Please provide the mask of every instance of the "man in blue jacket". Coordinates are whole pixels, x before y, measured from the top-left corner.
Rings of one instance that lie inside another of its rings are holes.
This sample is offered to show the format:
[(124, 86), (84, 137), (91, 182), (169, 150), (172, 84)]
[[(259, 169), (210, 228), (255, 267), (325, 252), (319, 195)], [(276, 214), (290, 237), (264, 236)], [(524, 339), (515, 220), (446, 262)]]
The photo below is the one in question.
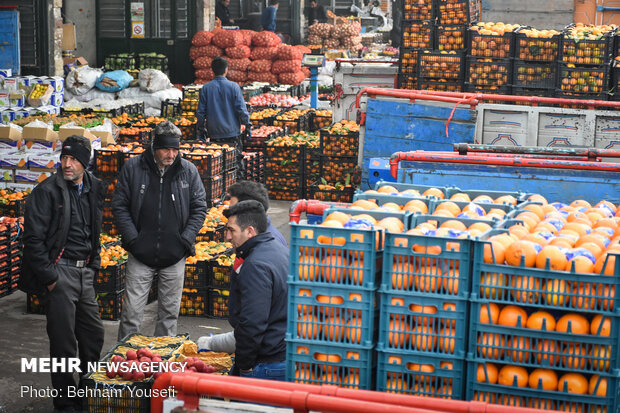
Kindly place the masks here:
[(276, 18), (277, 10), (279, 6), (279, 0), (269, 0), (269, 7), (263, 10), (261, 17), (261, 25), (263, 30), (267, 31), (276, 32)]
[[(245, 377), (284, 380), (286, 351), (285, 337), (287, 320), (287, 278), (289, 263), (289, 251), (267, 231), (267, 216), (261, 203), (255, 200), (240, 201), (223, 212), (228, 219), (226, 230), (226, 239), (233, 244), (237, 257), (231, 279), (229, 302), (229, 322), (234, 329), (235, 345), (235, 365), (231, 373)], [(199, 349), (205, 347), (201, 345), (206, 337), (198, 340)]]
[(246, 129), (251, 127), (248, 111), (239, 85), (225, 78), (228, 71), (228, 61), (222, 57), (216, 57), (212, 62), (211, 66), (215, 76), (213, 80), (202, 87), (199, 98), (199, 105), (196, 113), (197, 123), (197, 134), (199, 139), (206, 140), (207, 136), (211, 142), (221, 145), (226, 144), (237, 149), (236, 159), (239, 172), (242, 172), (242, 146), (241, 135)]

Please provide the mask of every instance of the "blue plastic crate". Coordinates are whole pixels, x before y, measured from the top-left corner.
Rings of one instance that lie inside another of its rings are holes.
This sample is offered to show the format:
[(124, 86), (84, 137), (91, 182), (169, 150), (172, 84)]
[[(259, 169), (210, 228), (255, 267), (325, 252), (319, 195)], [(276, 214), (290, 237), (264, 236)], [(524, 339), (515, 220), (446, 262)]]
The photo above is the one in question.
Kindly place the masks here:
[(413, 354), (457, 357), (464, 358), (466, 353), (467, 334), (468, 306), (466, 300), (452, 297), (443, 299), (431, 298), (424, 295), (417, 295), (402, 293), (382, 293), (380, 299), (379, 334), (377, 349), (389, 351), (395, 350), (409, 352)]
[(426, 198), (405, 193), (397, 195), (375, 194), (371, 194), (359, 192), (353, 198), (354, 203), (357, 200), (372, 200), (376, 202), (379, 206), (389, 202), (394, 203), (400, 206), (405, 206), (409, 202), (413, 200), (418, 200), (424, 203), (427, 207), (429, 212), (431, 209), (431, 203), (434, 201), (430, 198)]
[(369, 390), (374, 389), (374, 381), (375, 353), (371, 347), (365, 348), (349, 348), (292, 341), (287, 341), (286, 374), (287, 381), (310, 384), (328, 384), (356, 389)]
[(513, 266), (501, 264), (484, 263), (484, 245), (490, 245), (488, 238), (496, 234), (507, 233), (507, 230), (491, 230), (474, 241), (474, 248), (471, 297), (475, 299), (489, 299), (501, 304), (513, 304), (548, 310), (571, 311), (591, 314), (616, 315), (620, 304), (620, 297), (616, 293), (620, 288), (620, 254), (610, 253), (608, 257), (616, 256), (615, 276), (605, 276), (589, 273), (578, 273), (571, 271), (556, 271), (523, 266)]
[(376, 387), (377, 391), (449, 399), (462, 399), (465, 391), (465, 361), (461, 358), (452, 358), (444, 356), (419, 356), (409, 352), (392, 350), (388, 351), (377, 350), (377, 370)]
[[(440, 200), (432, 200), (432, 207), (430, 213), (435, 212), (440, 204), (447, 202), (451, 202), (455, 204), (462, 210), (467, 207), (470, 203), (474, 205), (478, 208), (480, 208), (480, 212), (485, 215), (495, 209), (503, 212), (504, 216), (514, 210), (515, 206), (508, 204), (496, 204), (492, 203), (468, 202), (462, 201)], [(458, 219), (462, 217), (457, 216)], [(467, 218), (466, 216), (461, 218)]]
[(401, 192), (407, 190), (414, 190), (418, 191), (422, 195), (426, 190), (434, 188), (441, 190), (444, 194), (446, 199), (450, 189), (456, 187), (444, 186), (440, 186), (422, 185), (412, 184), (398, 183), (381, 180), (375, 184), (375, 190), (378, 190), (380, 187), (389, 185)]
[(349, 229), (293, 224), (291, 226), (291, 246), (289, 282), (301, 281), (316, 285), (358, 287), (368, 289), (375, 289), (379, 282), (381, 264), (376, 262), (378, 258), (377, 247), (377, 240), (381, 243), (383, 233), (375, 230)]
[(468, 195), (472, 201), (477, 197), (482, 196), (487, 196), (494, 200), (494, 201), (500, 197), (505, 196), (512, 196), (517, 200), (517, 204), (519, 204), (526, 200), (527, 196), (530, 195), (520, 191), (506, 191), (484, 190), (463, 190), (457, 187), (452, 186), (447, 189), (446, 199), (448, 199), (454, 195), (459, 193), (463, 193)]
[(323, 216), (324, 221), (328, 215), (334, 212), (343, 212), (350, 215), (354, 216), (363, 214), (368, 215), (375, 219), (377, 222), (385, 218), (392, 217), (398, 218), (403, 222), (405, 231), (409, 228), (408, 224), (410, 220), (411, 213), (406, 211), (399, 212), (379, 210), (364, 210), (362, 209), (350, 208), (330, 207), (324, 211)]
[(406, 292), (423, 293), (429, 296), (438, 297), (451, 296), (465, 298), (469, 296), (470, 284), (472, 240), (407, 234), (396, 234), (386, 233), (381, 289), (387, 292), (400, 293)]
[(376, 322), (377, 317), (375, 291), (370, 290), (317, 286), (300, 282), (289, 283), (288, 312), (286, 339), (319, 344), (339, 345), (348, 347), (371, 346), (376, 342)]
[[(599, 388), (603, 379), (607, 381), (607, 391), (605, 396), (598, 396), (586, 394), (579, 394), (562, 391), (541, 390), (532, 388), (492, 384), (487, 381), (477, 381), (477, 369), (480, 361), (468, 359), (467, 368), (466, 399), (496, 404), (519, 407), (526, 407), (543, 410), (554, 410), (587, 413), (619, 412), (620, 389), (617, 372), (612, 375), (602, 375), (594, 380), (596, 392)], [(559, 380), (564, 372), (556, 372)], [(592, 376), (584, 375), (588, 383)], [(503, 365), (497, 365), (498, 371)]]
[[(469, 352), (468, 357), (487, 361), (518, 365), (528, 368), (545, 368), (559, 371), (592, 374), (608, 374), (619, 368), (620, 351), (620, 318), (616, 316), (605, 317), (610, 321), (610, 333), (608, 337), (597, 334), (581, 334), (533, 329), (525, 327), (526, 320), (521, 320), (523, 327), (519, 324), (515, 327), (481, 322), (480, 312), (491, 304), (486, 301), (471, 301), (470, 319)], [(573, 311), (557, 312), (549, 313), (557, 320), (562, 316)], [(531, 308), (527, 317), (539, 309)]]

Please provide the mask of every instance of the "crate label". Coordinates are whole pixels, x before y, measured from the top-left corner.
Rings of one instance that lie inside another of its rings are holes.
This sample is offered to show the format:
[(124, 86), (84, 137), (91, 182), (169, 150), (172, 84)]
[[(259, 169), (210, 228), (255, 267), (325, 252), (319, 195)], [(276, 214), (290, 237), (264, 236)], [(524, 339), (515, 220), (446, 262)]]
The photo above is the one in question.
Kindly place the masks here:
[(8, 168), (28, 169), (29, 163), (29, 155), (25, 152), (13, 152), (11, 153), (4, 153), (0, 160), (0, 167)]
[(52, 175), (54, 173), (48, 172), (39, 171), (21, 170), (15, 170), (15, 181), (25, 183), (40, 183)]
[(30, 169), (44, 169), (55, 170), (60, 167), (60, 153), (56, 152), (57, 153), (31, 154), (29, 158), (29, 165)]

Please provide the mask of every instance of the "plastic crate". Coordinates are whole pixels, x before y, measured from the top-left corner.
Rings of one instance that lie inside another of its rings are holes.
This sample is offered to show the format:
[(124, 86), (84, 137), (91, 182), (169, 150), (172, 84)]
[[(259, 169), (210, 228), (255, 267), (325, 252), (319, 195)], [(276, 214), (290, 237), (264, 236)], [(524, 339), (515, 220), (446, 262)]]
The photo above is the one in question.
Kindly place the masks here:
[(402, 46), (406, 48), (433, 48), (433, 33), (434, 27), (432, 22), (423, 20), (403, 20), (402, 23)]
[(609, 95), (609, 100), (617, 101), (620, 100), (620, 66), (615, 64), (612, 68), (611, 81)]
[[(617, 370), (619, 363), (619, 346), (618, 341), (620, 325), (619, 316), (610, 316), (606, 317), (610, 322), (610, 336), (595, 334), (579, 334), (526, 328), (523, 324), (527, 322), (518, 318), (516, 327), (481, 322), (481, 312), (490, 313), (488, 300), (471, 300), (471, 315), (468, 358), (496, 363), (514, 364), (529, 368), (542, 368), (555, 370), (559, 373), (578, 372), (584, 374), (608, 374)], [(521, 306), (530, 315), (539, 309), (526, 307), (522, 301), (518, 298), (513, 301), (514, 305)], [(573, 311), (554, 312), (550, 315), (557, 320), (566, 315), (573, 314)], [(585, 316), (589, 319), (590, 314), (578, 313)], [(528, 298), (522, 292), (523, 300)], [(522, 283), (528, 283), (526, 278)]]
[(221, 174), (223, 170), (223, 161), (224, 157), (222, 153), (217, 154), (199, 153), (183, 153), (182, 157), (193, 163), (197, 168), (200, 173), (202, 177), (208, 177)]
[(287, 330), (286, 340), (302, 341), (312, 343), (344, 346), (348, 348), (372, 346), (376, 341), (376, 306), (374, 290), (357, 288), (311, 285), (309, 282), (289, 282)]
[(435, 9), (432, 0), (424, 0), (420, 1), (406, 0), (404, 7), (404, 13), (403, 18), (406, 20), (430, 20), (434, 19), (435, 15)]
[(279, 108), (274, 107), (260, 110), (256, 110), (251, 113), (250, 117), (250, 121), (252, 125), (256, 127), (265, 125), (270, 126), (274, 125), (274, 122), (279, 114), (284, 112)]
[(221, 174), (208, 177), (203, 177), (202, 181), (204, 185), (206, 193), (206, 199), (209, 207), (220, 202), (224, 194), (224, 190), (223, 175)]
[(171, 118), (175, 117), (180, 116), (182, 112), (180, 103), (180, 99), (165, 99), (161, 104), (161, 117)]
[(576, 97), (581, 96), (595, 98), (605, 98), (608, 91), (608, 83), (610, 66), (608, 65), (593, 67), (570, 67), (566, 64), (559, 64), (559, 75), (557, 83), (558, 94), (569, 97), (573, 96)]
[[(291, 254), (289, 282), (304, 281), (310, 285), (358, 287), (368, 289), (373, 289), (377, 287), (380, 281), (380, 262), (377, 262), (377, 251), (381, 245), (381, 232), (373, 230), (331, 228), (307, 225), (291, 224), (291, 251), (298, 251), (302, 254)], [(406, 221), (405, 214), (389, 214), (385, 216), (400, 216)], [(354, 211), (340, 210), (355, 214), (361, 211)], [(336, 211), (330, 208), (330, 212)]]
[(6, 204), (0, 205), (0, 216), (17, 217), (24, 216), (25, 212), (26, 202), (26, 198), (23, 199), (13, 200)]
[(446, 199), (448, 199), (456, 194), (465, 194), (469, 196), (473, 200), (478, 197), (481, 196), (489, 197), (495, 201), (499, 198), (505, 196), (512, 196), (517, 200), (517, 204), (524, 202), (526, 200), (527, 194), (523, 192), (519, 191), (505, 191), (483, 190), (479, 190), (475, 189), (471, 190), (466, 190), (456, 187), (448, 187), (446, 190)]
[[(508, 386), (477, 381), (477, 372), (479, 361), (467, 360), (467, 372), (466, 395), (467, 400), (475, 400), (488, 403), (519, 407), (528, 407), (533, 409), (542, 410), (564, 411), (590, 413), (609, 412), (617, 412), (620, 407), (617, 402), (620, 398), (620, 388), (617, 374), (599, 376), (607, 381), (607, 390), (605, 396), (597, 396), (586, 394), (578, 394), (574, 392), (552, 391), (535, 389), (526, 387)], [(595, 378), (595, 389), (599, 388), (602, 382)], [(563, 373), (558, 375), (558, 379)]]
[(403, 74), (399, 73), (397, 77), (397, 89), (416, 90), (417, 88), (417, 75), (415, 74)]
[(95, 277), (94, 286), (96, 292), (114, 292), (123, 291), (125, 287), (126, 266), (124, 262), (123, 264), (111, 266), (99, 269)]
[(374, 388), (374, 354), (372, 347), (364, 348), (350, 348), (294, 341), (287, 341), (286, 374), (286, 381), (310, 384), (329, 384), (348, 388), (370, 390)]
[(386, 293), (382, 288), (380, 300), (379, 334), (377, 345), (378, 350), (393, 351), (406, 351), (412, 354), (454, 357), (464, 358), (466, 353), (468, 321), (468, 305), (465, 299), (453, 297), (433, 298), (424, 294), (398, 293)]
[(95, 379), (95, 372), (88, 374), (82, 378), (80, 386), (84, 390), (91, 396), (82, 398), (82, 408), (88, 412), (104, 412), (127, 413), (150, 413), (150, 397), (143, 396), (138, 398), (137, 394), (143, 394), (147, 395), (150, 393), (154, 379), (152, 377), (142, 382), (134, 382), (128, 383), (119, 379), (120, 383), (114, 383), (109, 381), (99, 382)]
[(168, 58), (165, 56), (154, 56), (149, 53), (138, 53), (138, 68), (143, 69), (150, 68), (159, 70), (166, 73), (168, 70)]
[(199, 100), (199, 95), (202, 88), (202, 85), (185, 85), (187, 86), (183, 86), (182, 90), (183, 94), (183, 99), (192, 99)]
[(407, 74), (416, 77), (418, 70), (418, 57), (421, 49), (413, 48), (401, 48), (399, 56), (399, 74)]
[(549, 38), (538, 38), (528, 37), (517, 29), (515, 36), (515, 51), (514, 58), (531, 61), (549, 62), (553, 62), (557, 61), (559, 57), (560, 47), (561, 35), (556, 35)]
[(206, 316), (208, 309), (208, 292), (206, 289), (184, 288), (182, 293), (180, 311), (179, 315), (184, 316)]
[(409, 190), (414, 190), (423, 193), (430, 189), (439, 189), (445, 195), (447, 194), (450, 188), (457, 188), (447, 186), (445, 187), (415, 184), (403, 183), (398, 183), (389, 181), (379, 180), (375, 185), (374, 190), (377, 190), (383, 186), (389, 185), (390, 186), (401, 192)]
[(303, 147), (292, 147), (288, 146), (282, 147), (270, 146), (266, 146), (266, 158), (265, 167), (270, 173), (274, 172), (287, 173), (301, 173), (304, 159), (303, 152)]
[[(509, 204), (500, 204), (470, 201), (472, 202), (448, 200), (442, 200), (436, 199), (431, 202), (429, 213), (433, 213), (442, 203), (450, 202), (458, 206), (462, 211), (466, 208), (473, 210), (481, 217), (479, 219), (486, 220), (485, 216), (490, 213), (496, 213), (504, 216), (514, 210), (516, 206)], [(471, 218), (466, 215), (461, 216), (460, 214), (455, 218)], [(476, 205), (476, 208), (472, 208), (470, 204)], [(493, 222), (486, 221), (491, 225), (493, 226)], [(493, 220), (497, 222), (497, 219)]]
[(344, 135), (338, 135), (330, 134), (328, 130), (320, 130), (320, 150), (323, 155), (331, 156), (344, 157), (350, 156), (353, 157), (358, 157), (359, 141), (359, 132), (354, 132)]
[(514, 46), (515, 36), (513, 32), (508, 32), (503, 35), (490, 35), (482, 34), (475, 30), (470, 29), (468, 33), (468, 49), (471, 56), (478, 57), (501, 59), (514, 57)]
[(237, 149), (234, 147), (222, 147), (222, 152), (224, 156), (224, 161), (223, 165), (224, 171), (228, 171), (237, 168), (237, 158), (236, 160), (237, 153)]
[(227, 191), (231, 186), (237, 182), (237, 170), (235, 169), (236, 170), (231, 170), (224, 173), (224, 191)]
[(104, 292), (96, 294), (96, 299), (99, 306), (99, 313), (102, 320), (111, 320), (116, 321), (120, 319), (124, 297), (124, 291), (120, 291), (116, 292)]
[(298, 118), (294, 120), (279, 120), (277, 119), (273, 121), (273, 125), (288, 129), (288, 133), (294, 133), (309, 130), (310, 118), (310, 112), (307, 112)]
[(435, 48), (441, 51), (465, 51), (467, 47), (467, 42), (466, 42), (468, 26), (466, 25), (437, 25), (435, 28)]
[(184, 278), (184, 282), (183, 287), (190, 289), (203, 289), (207, 287), (209, 278), (207, 269), (208, 263), (207, 261), (198, 261), (192, 264), (186, 263), (185, 267)]
[(465, 387), (465, 360), (456, 358), (415, 355), (409, 352), (392, 350), (388, 351), (377, 350), (377, 367), (376, 390), (391, 393), (397, 393), (417, 396), (459, 400), (463, 398)]
[(468, 57), (466, 63), (466, 73), (465, 78), (469, 85), (484, 88), (507, 86), (512, 85), (512, 74), (513, 70), (512, 59), (496, 59), (486, 58)]
[(555, 62), (528, 62), (517, 59), (514, 60), (513, 80), (513, 87), (544, 88), (550, 89), (554, 88), (557, 82), (557, 71)]
[(153, 133), (152, 129), (148, 130), (142, 130), (137, 134), (118, 133), (120, 134), (117, 140), (117, 143), (138, 143), (143, 145), (147, 144), (151, 141)]
[(326, 189), (320, 188), (320, 183), (316, 182), (308, 187), (307, 195), (308, 199), (314, 199), (322, 201), (331, 202), (345, 202), (349, 203), (353, 201), (353, 198), (355, 190), (354, 186), (349, 186), (342, 189)]
[(320, 161), (320, 176), (328, 182), (345, 182), (348, 178), (349, 182), (357, 183), (360, 179), (356, 179), (362, 174), (358, 165), (358, 161), (357, 157), (343, 157), (321, 156)]
[[(230, 285), (232, 272), (233, 270), (232, 266), (218, 264), (217, 260), (213, 260), (206, 263), (207, 273), (207, 284), (210, 288), (223, 289), (229, 289)], [(228, 254), (229, 254), (233, 251), (229, 251)]]
[(301, 190), (303, 183), (303, 178), (301, 175), (294, 173), (289, 173), (271, 172), (266, 175), (265, 182), (267, 188), (274, 190)]
[(134, 69), (136, 66), (136, 58), (135, 54), (131, 53), (121, 53), (119, 54), (114, 54), (110, 55), (105, 58), (104, 65), (107, 71), (120, 70), (125, 70)]
[(387, 203), (393, 203), (402, 207), (403, 207), (409, 202), (413, 200), (417, 200), (425, 204), (430, 212), (432, 208), (431, 199), (422, 197), (407, 193), (401, 193), (397, 195), (376, 194), (370, 193), (361, 192), (357, 192), (353, 197), (353, 201), (362, 200), (369, 200), (374, 201), (377, 205), (381, 206)]
[(444, 81), (440, 81), (418, 80), (418, 88), (421, 90), (446, 91), (449, 92), (462, 92), (464, 85), (462, 81), (450, 82)]
[(317, 131), (330, 126), (331, 125), (333, 120), (333, 116), (322, 116), (318, 115), (314, 112), (311, 117), (310, 125), (310, 130), (313, 131)]
[(221, 225), (213, 230), (198, 233), (196, 238), (196, 242), (206, 242), (210, 241), (223, 242), (225, 237), (225, 225)]
[(555, 96), (555, 89), (528, 88), (524, 87), (512, 87), (513, 94), (519, 96), (532, 96), (547, 97), (551, 97)]
[(560, 60), (565, 63), (569, 63), (581, 65), (603, 65), (609, 63), (612, 57), (613, 41), (613, 36), (607, 34), (596, 40), (581, 39), (577, 41), (569, 38), (563, 35), (561, 39)]
[(207, 316), (215, 318), (228, 318), (229, 314), (228, 308), (229, 294), (228, 290), (210, 289), (208, 291), (208, 305)]
[(446, 82), (457, 82), (463, 80), (463, 75), (464, 61), (462, 53), (446, 54), (436, 51), (424, 51), (419, 54), (419, 64), (418, 79), (419, 83), (430, 81), (432, 82), (442, 80)]
[(28, 293), (26, 301), (26, 312), (30, 314), (46, 314), (45, 304), (41, 298), (36, 294)]
[(481, 10), (481, 4), (480, 0), (439, 0), (436, 4), (437, 9), (436, 14), (438, 24), (466, 25), (479, 21)]
[(274, 189), (268, 189), (270, 199), (278, 200), (282, 200), (293, 201), (302, 198), (302, 192), (300, 188), (295, 189), (288, 189), (284, 190)]

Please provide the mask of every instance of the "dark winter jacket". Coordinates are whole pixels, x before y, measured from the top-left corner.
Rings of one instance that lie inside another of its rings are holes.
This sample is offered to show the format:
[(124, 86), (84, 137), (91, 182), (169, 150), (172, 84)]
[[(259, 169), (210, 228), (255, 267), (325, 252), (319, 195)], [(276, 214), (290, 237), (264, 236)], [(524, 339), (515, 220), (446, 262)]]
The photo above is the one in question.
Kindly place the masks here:
[[(56, 281), (58, 277), (55, 267), (55, 262), (60, 258), (67, 241), (67, 237), (70, 227), (71, 207), (69, 187), (59, 171), (35, 187), (27, 199), (24, 219), (23, 254), (23, 266), (19, 281), (19, 288), (26, 292), (46, 292), (46, 286)], [(103, 202), (105, 189), (100, 180), (96, 178), (89, 172), (85, 170), (84, 179), (90, 181), (90, 188), (88, 195), (90, 210), (91, 234), (91, 243), (92, 247), (87, 266), (97, 271), (100, 266), (100, 234), (102, 219)]]
[(267, 231), (251, 238), (238, 248), (236, 253), (243, 261), (238, 273), (232, 272), (229, 302), (229, 321), (234, 330), (236, 342), (236, 363), (239, 369), (246, 370), (261, 362), (267, 363), (285, 360), (286, 350), (285, 338), (287, 318), (287, 276), (289, 268), (289, 251)]
[(195, 253), (194, 244), (196, 236), (203, 224), (206, 214), (206, 196), (204, 187), (197, 169), (192, 163), (178, 156), (161, 178), (154, 160), (152, 148), (148, 148), (140, 156), (130, 159), (122, 168), (114, 194), (112, 211), (125, 248), (143, 264), (157, 268), (162, 268), (172, 265), (184, 257)]

